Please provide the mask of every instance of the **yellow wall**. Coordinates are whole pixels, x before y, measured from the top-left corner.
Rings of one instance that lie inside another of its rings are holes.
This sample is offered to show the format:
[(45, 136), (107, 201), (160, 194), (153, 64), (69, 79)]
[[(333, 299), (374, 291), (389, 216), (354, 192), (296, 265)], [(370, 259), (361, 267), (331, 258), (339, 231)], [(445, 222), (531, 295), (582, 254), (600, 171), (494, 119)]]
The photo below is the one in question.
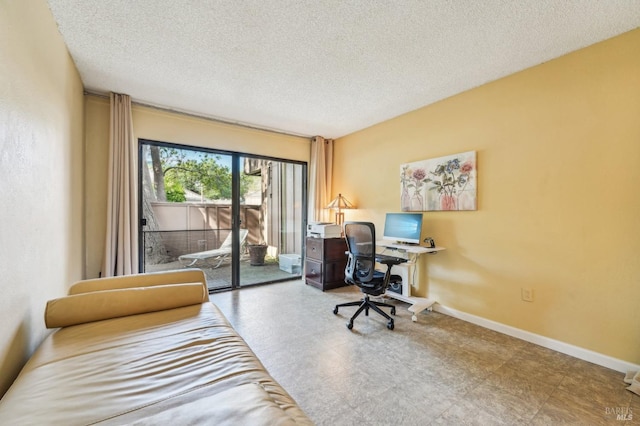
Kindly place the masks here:
[[(134, 133), (137, 138), (260, 155), (300, 161), (309, 161), (310, 151), (310, 139), (289, 136), (212, 121), (141, 106), (134, 105), (132, 110)], [(86, 268), (88, 277), (97, 277), (100, 271), (103, 252), (106, 217), (109, 120), (109, 99), (88, 95), (86, 99), (86, 204), (87, 220), (86, 233), (87, 239)]]
[[(640, 310), (636, 309), (640, 294), (640, 44), (640, 30), (636, 30), (339, 139), (335, 145), (334, 192), (338, 190), (358, 205), (358, 211), (347, 211), (347, 219), (370, 219), (380, 228), (386, 211), (400, 211), (399, 164), (473, 150), (478, 151), (478, 211), (469, 212), (425, 212), (424, 232), (448, 250), (422, 261), (429, 295), (444, 306), (636, 364), (640, 363)], [(534, 288), (534, 303), (521, 301), (521, 287)]]
[(44, 308), (47, 300), (64, 295), (70, 283), (82, 278), (83, 232), (82, 174), (83, 170), (83, 103), (82, 84), (45, 1), (0, 1), (0, 198), (2, 204), (0, 218), (0, 397), (5, 392), (28, 357), (47, 334), (43, 319)]

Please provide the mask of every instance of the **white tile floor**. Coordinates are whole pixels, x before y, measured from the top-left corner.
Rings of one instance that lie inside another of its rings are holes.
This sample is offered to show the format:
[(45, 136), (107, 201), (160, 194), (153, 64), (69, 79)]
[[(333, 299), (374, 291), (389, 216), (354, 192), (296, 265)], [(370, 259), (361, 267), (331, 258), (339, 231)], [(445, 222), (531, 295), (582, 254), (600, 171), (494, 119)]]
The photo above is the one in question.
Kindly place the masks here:
[(640, 398), (624, 389), (623, 374), (437, 313), (421, 313), (417, 323), (412, 322), (407, 303), (397, 301), (396, 325), (393, 331), (387, 329), (385, 320), (374, 312), (357, 318), (351, 331), (345, 326), (355, 308), (341, 308), (338, 315), (332, 314), (335, 304), (360, 298), (361, 294), (356, 287), (346, 287), (322, 293), (299, 280), (210, 295), (212, 302), (218, 305), (274, 377), (289, 392), (317, 425), (424, 425), (433, 424), (456, 425), (506, 425), (521, 424), (540, 425), (573, 424), (580, 425), (621, 424), (612, 410), (630, 407), (635, 419), (622, 424), (640, 423)]

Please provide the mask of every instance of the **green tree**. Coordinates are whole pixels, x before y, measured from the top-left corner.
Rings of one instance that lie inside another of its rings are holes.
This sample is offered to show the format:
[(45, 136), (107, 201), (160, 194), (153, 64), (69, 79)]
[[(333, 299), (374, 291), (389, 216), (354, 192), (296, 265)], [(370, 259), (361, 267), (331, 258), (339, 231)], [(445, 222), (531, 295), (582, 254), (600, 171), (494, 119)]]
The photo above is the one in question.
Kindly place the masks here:
[(185, 191), (181, 183), (170, 178), (172, 177), (166, 177), (165, 181), (166, 201), (173, 202), (185, 202), (186, 198)]
[[(232, 174), (229, 166), (223, 164), (221, 155), (205, 153), (198, 153), (194, 156), (187, 154), (193, 152), (174, 148), (151, 146), (150, 149), (152, 169), (154, 177), (154, 188), (157, 200), (164, 200), (172, 202), (186, 202), (185, 189), (200, 194), (206, 199), (215, 200), (229, 200), (232, 196)], [(244, 194), (255, 188), (256, 184), (251, 178), (242, 174), (240, 181), (241, 202), (244, 201)]]
[(232, 177), (230, 168), (219, 163), (220, 155), (213, 156), (209, 154), (200, 154), (198, 159), (190, 159), (182, 162), (178, 172), (184, 187), (197, 193), (201, 193), (206, 199), (219, 200), (231, 199), (231, 189)]

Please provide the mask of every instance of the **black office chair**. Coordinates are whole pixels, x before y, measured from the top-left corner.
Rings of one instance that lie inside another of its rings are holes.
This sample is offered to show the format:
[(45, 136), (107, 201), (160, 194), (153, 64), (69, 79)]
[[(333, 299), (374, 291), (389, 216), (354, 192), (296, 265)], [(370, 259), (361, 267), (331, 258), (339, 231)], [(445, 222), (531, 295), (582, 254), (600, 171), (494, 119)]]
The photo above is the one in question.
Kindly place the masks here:
[[(348, 329), (352, 329), (354, 320), (364, 310), (367, 317), (371, 308), (388, 320), (387, 329), (394, 330), (394, 320), (379, 307), (391, 307), (391, 315), (395, 315), (395, 305), (370, 300), (370, 296), (379, 296), (383, 294), (391, 282), (397, 283), (402, 281), (399, 275), (391, 275), (391, 266), (405, 262), (407, 259), (376, 255), (375, 242), (375, 228), (372, 222), (345, 222), (344, 228), (346, 241), (348, 249), (348, 259), (345, 271), (345, 283), (357, 285), (365, 295), (360, 301), (345, 303), (336, 305), (333, 313), (337, 315), (339, 307), (354, 306), (360, 306), (347, 324)], [(375, 270), (376, 257), (378, 262), (387, 265), (386, 273)]]

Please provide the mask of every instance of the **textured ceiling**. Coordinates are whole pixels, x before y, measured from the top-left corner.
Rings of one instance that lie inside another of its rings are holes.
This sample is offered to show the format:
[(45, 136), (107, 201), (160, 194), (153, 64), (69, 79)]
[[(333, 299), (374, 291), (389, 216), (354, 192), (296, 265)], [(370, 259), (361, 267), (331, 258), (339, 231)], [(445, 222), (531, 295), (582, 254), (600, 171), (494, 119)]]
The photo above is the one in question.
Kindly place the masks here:
[(128, 93), (137, 102), (208, 117), (301, 135), (342, 136), (635, 28), (640, 26), (640, 0), (386, 0), (47, 0), (88, 91)]

